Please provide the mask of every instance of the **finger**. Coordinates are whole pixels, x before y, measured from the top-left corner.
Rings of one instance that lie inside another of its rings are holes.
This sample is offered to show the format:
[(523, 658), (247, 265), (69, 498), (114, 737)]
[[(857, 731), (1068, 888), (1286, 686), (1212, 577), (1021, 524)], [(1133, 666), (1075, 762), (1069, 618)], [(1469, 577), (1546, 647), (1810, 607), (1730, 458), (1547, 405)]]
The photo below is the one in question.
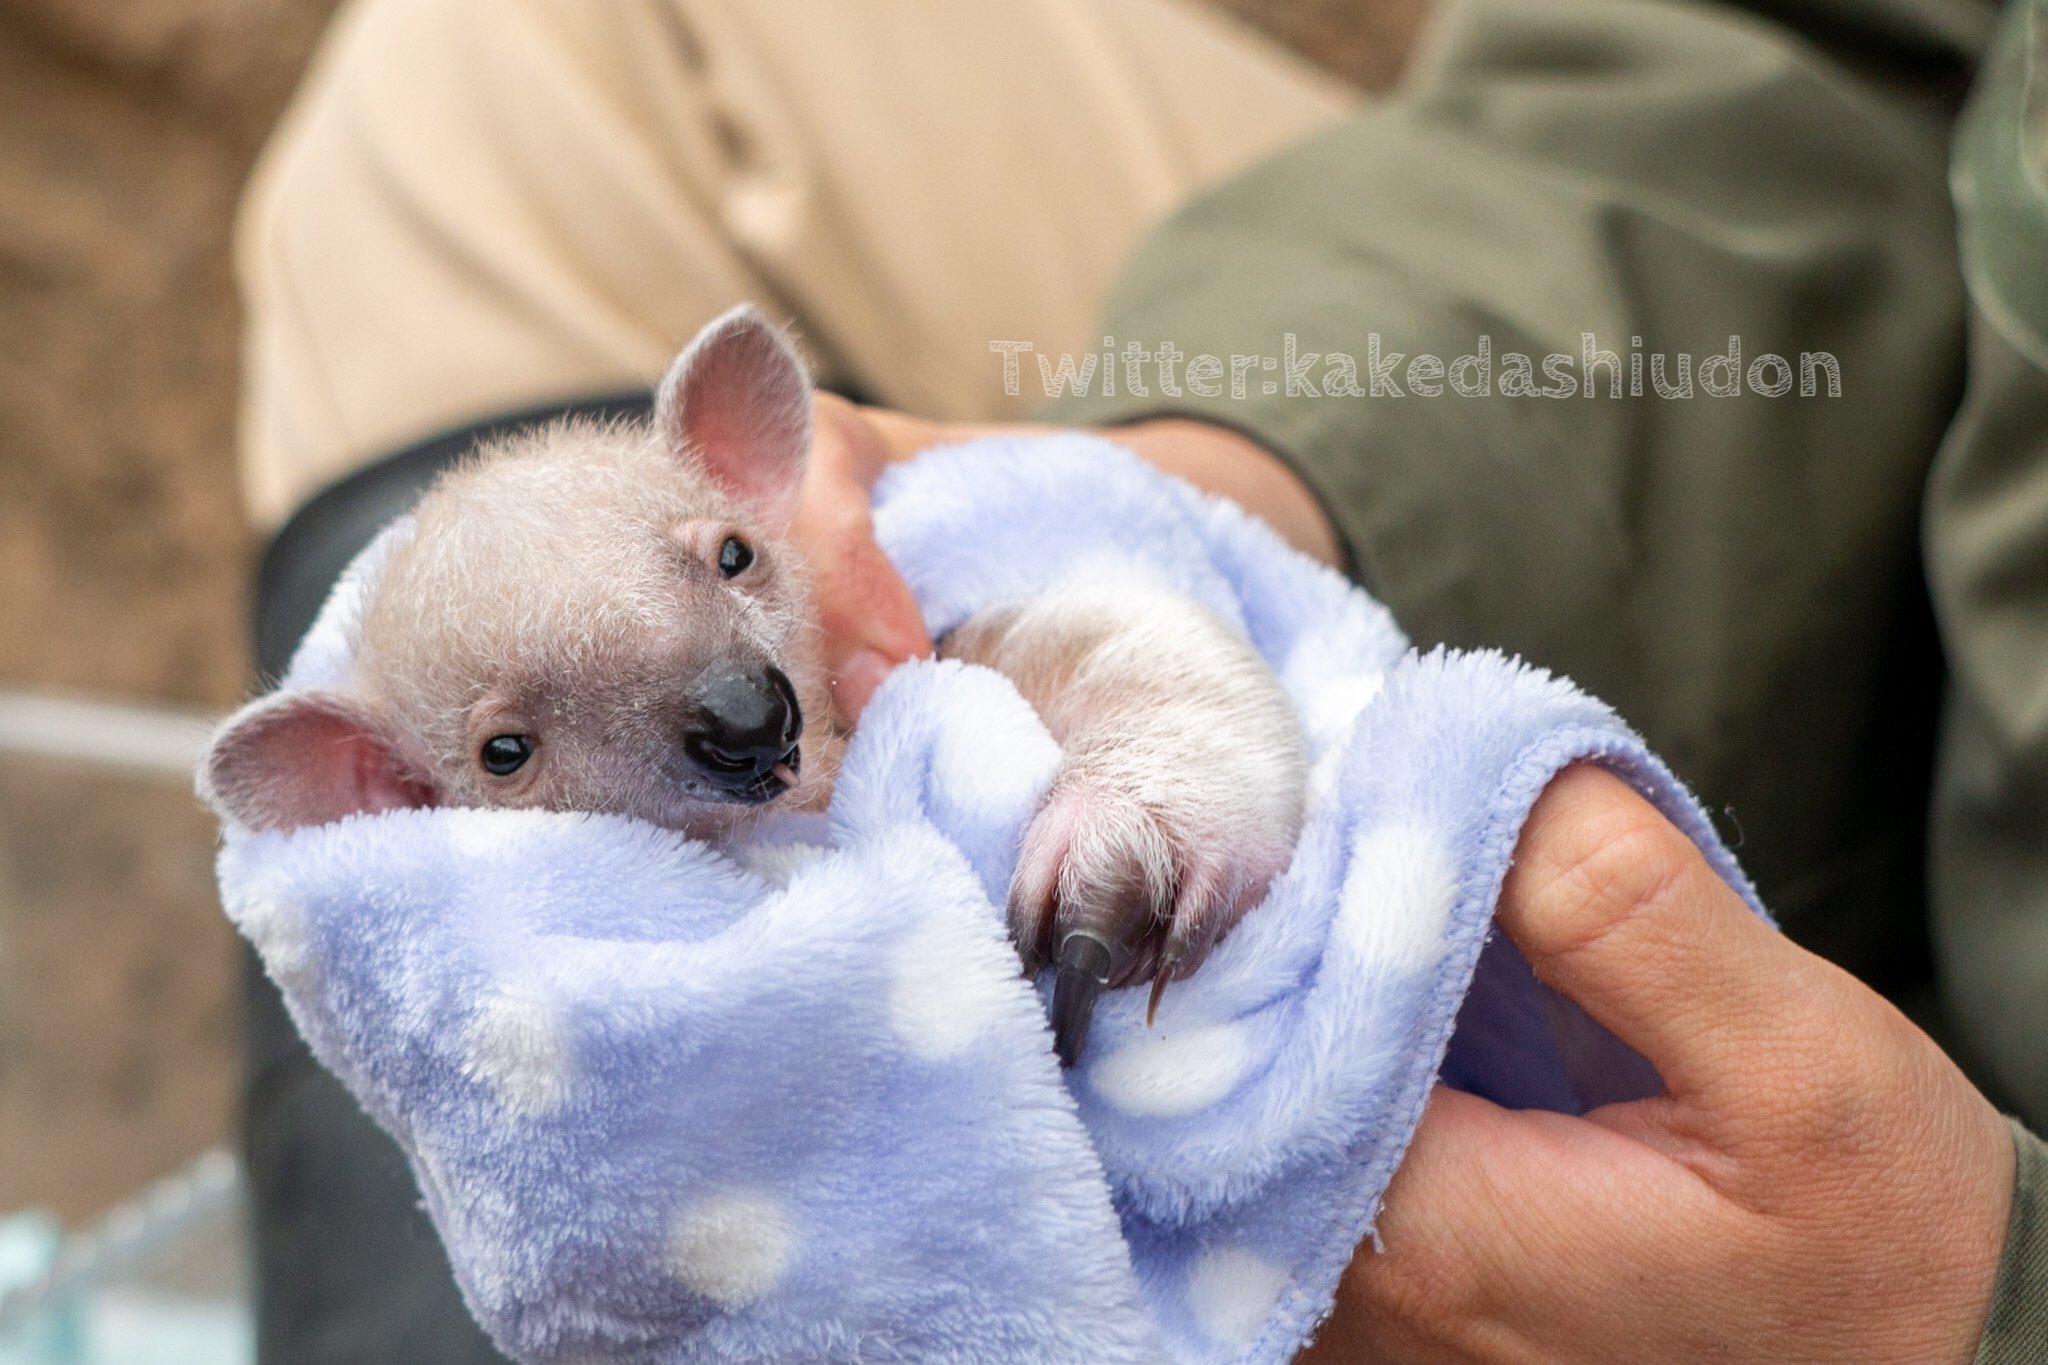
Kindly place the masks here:
[[(867, 483), (873, 472), (858, 451), (876, 440), (848, 406), (839, 421), (821, 421), (791, 535), (811, 565), (825, 663), (833, 688), (834, 708), (843, 724), (852, 725), (889, 670), (905, 659), (928, 655), (932, 646), (913, 593), (875, 541)], [(820, 419), (841, 409), (821, 405)]]
[(930, 656), (933, 648), (917, 603), (907, 584), (872, 539), (846, 544), (834, 562), (839, 572), (820, 579), (820, 620), (824, 634), (827, 668), (833, 679), (835, 707), (848, 725), (855, 721), (889, 670), (909, 658)]
[(1389, 1186), (1375, 1225), (1376, 1237), (1361, 1244), (1340, 1284), (1336, 1311), (1305, 1362), (1574, 1359), (1561, 1345), (1592, 1320), (1621, 1321), (1652, 1311), (1646, 1293), (1617, 1300), (1612, 1286), (1642, 1271), (1643, 1249), (1632, 1241), (1646, 1228), (1713, 1228), (1719, 1203), (1709, 1188), (1668, 1157), (1597, 1124), (1555, 1113), (1510, 1110), (1440, 1085), (1433, 1090), (1420, 1125)]
[(834, 482), (849, 482), (864, 491), (871, 487), (891, 459), (891, 450), (873, 419), (879, 410), (865, 410), (837, 395), (821, 391), (814, 394), (812, 446), (808, 468)]
[(1758, 1062), (1789, 1029), (1813, 975), (1813, 960), (1765, 925), (1713, 871), (1691, 841), (1641, 797), (1604, 769), (1580, 765), (1555, 778), (1530, 814), (1503, 890), (1497, 918), (1540, 978), (1569, 997), (1654, 1064), (1676, 1099), (1746, 1095)]
[(1416, 1133), (1389, 1186), (1369, 1237), (1359, 1245), (1340, 1282), (1332, 1314), (1298, 1361), (1302, 1365), (1349, 1365), (1353, 1362), (1468, 1358), (1471, 1338), (1486, 1329), (1495, 1295), (1514, 1295), (1519, 1288), (1518, 1257), (1501, 1253), (1497, 1226), (1502, 1212), (1489, 1187), (1496, 1181), (1514, 1179), (1501, 1165), (1522, 1165), (1519, 1151), (1500, 1130), (1513, 1117), (1480, 1099), (1438, 1085), (1433, 1089)]

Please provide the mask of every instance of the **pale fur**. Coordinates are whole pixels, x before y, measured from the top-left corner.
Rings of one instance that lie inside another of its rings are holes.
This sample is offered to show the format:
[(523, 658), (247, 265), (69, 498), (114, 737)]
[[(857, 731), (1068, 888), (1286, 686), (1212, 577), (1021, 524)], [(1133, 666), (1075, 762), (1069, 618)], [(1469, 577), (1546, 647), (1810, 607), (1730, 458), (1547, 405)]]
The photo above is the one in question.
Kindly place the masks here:
[[(566, 421), (493, 444), (436, 484), (416, 512), (414, 533), (386, 562), (357, 624), (354, 682), (342, 693), (263, 699), (231, 719), (214, 743), (201, 788), (228, 819), (273, 828), (408, 803), (620, 812), (707, 838), (731, 836), (761, 809), (725, 800), (680, 758), (690, 684), (714, 664), (782, 669), (802, 702), (801, 779), (780, 801), (823, 804), (840, 758), (809, 580), (785, 534), (808, 441), (808, 379), (784, 338), (745, 307), (709, 325), (664, 379), (653, 424)], [(1185, 975), (1284, 867), (1302, 820), (1307, 761), (1294, 712), (1276, 679), (1238, 630), (1191, 601), (1112, 566), (1072, 578), (1038, 600), (986, 612), (952, 633), (942, 651), (1003, 671), (1038, 710), (1065, 754), (1050, 792), (1026, 834), (1010, 899), (1011, 926), (1027, 962), (1039, 961), (1065, 932), (1083, 927), (1134, 947), (1116, 977)], [(489, 776), (478, 759), (482, 743), (500, 732), (537, 735), (535, 755), (512, 777)], [(726, 536), (745, 539), (756, 562), (730, 581), (716, 567)]]
[[(363, 616), (357, 655), (361, 694), (384, 713), (446, 803), (619, 811), (698, 833), (715, 833), (745, 819), (746, 809), (699, 798), (658, 760), (677, 729), (669, 699), (681, 684), (718, 659), (775, 664), (791, 678), (804, 711), (804, 780), (795, 799), (822, 801), (840, 742), (824, 722), (830, 706), (803, 560), (707, 478), (679, 461), (642, 425), (565, 423), (507, 442), (446, 477), (416, 511), (417, 532), (390, 559)], [(473, 758), (486, 729), (542, 732), (543, 748), (517, 782), (490, 781)], [(730, 584), (715, 572), (715, 550), (728, 529), (755, 549), (756, 563)]]
[(1028, 962), (1042, 961), (1066, 932), (1084, 928), (1138, 948), (1115, 975), (1119, 983), (1155, 975), (1185, 976), (1265, 889), (1289, 859), (1303, 816), (1307, 754), (1294, 711), (1272, 672), (1237, 630), (1199, 605), (1125, 569), (1107, 568), (1064, 581), (1042, 597), (975, 617), (946, 639), (945, 653), (991, 666), (1012, 679), (1063, 747), (1064, 759), (1044, 806), (1026, 834), (1008, 905), (1012, 932)]

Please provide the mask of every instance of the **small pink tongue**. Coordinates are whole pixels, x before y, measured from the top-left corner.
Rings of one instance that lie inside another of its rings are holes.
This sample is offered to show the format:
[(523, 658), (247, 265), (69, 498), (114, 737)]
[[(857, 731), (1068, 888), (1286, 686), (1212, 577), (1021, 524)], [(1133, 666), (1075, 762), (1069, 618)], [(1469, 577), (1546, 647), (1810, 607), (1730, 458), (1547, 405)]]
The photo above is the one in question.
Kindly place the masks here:
[(778, 778), (786, 785), (792, 788), (798, 784), (798, 775), (787, 763), (777, 763), (770, 770), (772, 774)]

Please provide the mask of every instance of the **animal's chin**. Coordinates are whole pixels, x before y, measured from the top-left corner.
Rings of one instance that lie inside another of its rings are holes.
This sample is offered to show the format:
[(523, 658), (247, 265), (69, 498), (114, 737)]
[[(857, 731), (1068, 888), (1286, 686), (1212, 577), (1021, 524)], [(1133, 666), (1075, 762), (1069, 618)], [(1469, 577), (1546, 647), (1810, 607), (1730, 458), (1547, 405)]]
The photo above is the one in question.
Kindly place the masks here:
[(776, 767), (745, 782), (727, 783), (706, 781), (697, 775), (671, 779), (672, 800), (658, 823), (691, 833), (720, 832), (780, 799), (796, 787), (801, 768), (801, 747), (794, 746)]
[(712, 799), (728, 804), (747, 806), (765, 805), (777, 799), (791, 789), (792, 784), (772, 771), (763, 774), (753, 782), (743, 787), (728, 789), (720, 789)]

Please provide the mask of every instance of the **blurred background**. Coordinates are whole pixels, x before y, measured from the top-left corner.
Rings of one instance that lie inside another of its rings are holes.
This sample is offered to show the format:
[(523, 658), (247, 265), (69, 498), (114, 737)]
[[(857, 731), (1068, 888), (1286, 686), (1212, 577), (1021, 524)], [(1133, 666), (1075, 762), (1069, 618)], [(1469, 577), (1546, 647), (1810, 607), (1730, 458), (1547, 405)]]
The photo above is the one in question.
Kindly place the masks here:
[[(169, 1176), (153, 1207), (160, 1228), (222, 1206), (232, 1168), (191, 1162), (229, 1142), (236, 1070), (236, 947), (213, 898), (213, 828), (178, 768), (211, 715), (237, 702), (249, 688), (244, 583), (257, 550), (241, 516), (232, 466), (237, 320), (226, 245), (239, 184), (334, 4), (327, 0), (0, 0), (0, 1047), (0, 1220), (0, 1289), (33, 1278), (60, 1230), (86, 1228)], [(0, 1331), (0, 1359), (170, 1358), (177, 1333), (161, 1315), (136, 1327), (156, 1345), (113, 1342), (113, 1324), (45, 1323), (36, 1344)], [(199, 1236), (199, 1266), (155, 1265), (153, 1273), (215, 1291), (233, 1284), (232, 1240)], [(101, 1232), (133, 1233), (134, 1207)]]

